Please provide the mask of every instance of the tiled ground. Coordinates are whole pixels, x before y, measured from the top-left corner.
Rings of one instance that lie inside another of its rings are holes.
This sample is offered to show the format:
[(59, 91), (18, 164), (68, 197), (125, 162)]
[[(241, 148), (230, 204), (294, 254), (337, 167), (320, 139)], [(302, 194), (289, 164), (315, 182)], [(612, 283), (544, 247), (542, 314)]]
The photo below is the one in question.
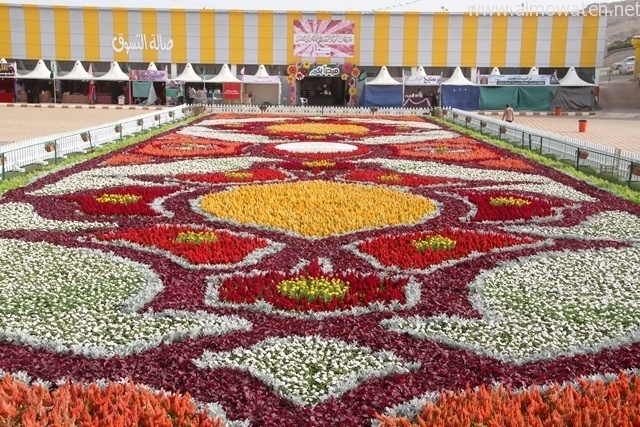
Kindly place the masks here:
[[(148, 107), (122, 107), (117, 106), (89, 108), (47, 108), (44, 103), (41, 107), (17, 107), (0, 104), (0, 144), (77, 129), (89, 126), (112, 122), (120, 119), (148, 113)], [(631, 152), (640, 153), (640, 111), (636, 112), (602, 113), (587, 116), (519, 115), (515, 116), (515, 122), (522, 125), (608, 146), (616, 147)], [(578, 120), (587, 120), (587, 132), (578, 132)]]

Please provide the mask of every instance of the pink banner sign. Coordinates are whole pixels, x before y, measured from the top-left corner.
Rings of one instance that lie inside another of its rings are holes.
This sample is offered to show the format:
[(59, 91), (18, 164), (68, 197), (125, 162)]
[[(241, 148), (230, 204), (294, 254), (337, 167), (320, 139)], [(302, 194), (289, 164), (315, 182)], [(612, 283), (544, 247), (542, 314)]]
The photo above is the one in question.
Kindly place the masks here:
[(339, 58), (350, 57), (354, 57), (354, 45), (355, 41), (354, 28), (355, 28), (354, 21), (340, 20), (294, 20), (294, 56), (315, 58), (320, 57)]

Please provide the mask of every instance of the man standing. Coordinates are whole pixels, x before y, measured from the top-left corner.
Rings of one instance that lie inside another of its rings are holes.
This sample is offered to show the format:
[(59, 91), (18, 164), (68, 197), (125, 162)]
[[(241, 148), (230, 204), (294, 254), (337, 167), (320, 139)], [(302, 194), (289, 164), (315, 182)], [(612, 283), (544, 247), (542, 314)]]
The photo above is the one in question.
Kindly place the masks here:
[(187, 92), (187, 104), (189, 105), (193, 105), (196, 93), (195, 88), (191, 86), (189, 86)]
[(510, 104), (506, 104), (506, 107), (503, 113), (502, 120), (503, 120), (510, 123), (513, 122), (514, 118), (514, 111)]

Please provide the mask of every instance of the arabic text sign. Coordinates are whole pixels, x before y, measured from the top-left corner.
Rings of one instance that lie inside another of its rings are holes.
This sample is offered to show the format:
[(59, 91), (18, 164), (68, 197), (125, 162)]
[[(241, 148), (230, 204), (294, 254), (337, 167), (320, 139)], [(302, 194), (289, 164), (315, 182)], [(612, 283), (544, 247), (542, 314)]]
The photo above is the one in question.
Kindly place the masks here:
[(230, 82), (228, 83), (223, 83), (223, 98), (226, 99), (240, 99), (241, 83), (234, 83)]
[(162, 70), (132, 70), (129, 72), (130, 80), (137, 81), (166, 81), (168, 76), (166, 71)]
[(157, 50), (170, 51), (173, 47), (173, 40), (169, 39), (165, 44), (161, 34), (135, 34), (133, 38), (125, 39), (121, 32), (117, 37), (113, 37), (112, 42), (112, 47), (115, 52), (120, 52), (125, 51), (127, 55), (133, 50), (138, 50), (142, 51), (149, 50)]
[(256, 76), (244, 75), (242, 79), (244, 83), (248, 83), (271, 84), (275, 84), (280, 83), (280, 77), (278, 76)]
[(328, 57), (333, 58), (354, 56), (354, 45), (355, 41), (354, 28), (355, 28), (354, 21), (342, 20), (294, 20), (294, 56), (315, 58), (320, 57)]
[(489, 85), (505, 86), (512, 85), (525, 86), (529, 85), (534, 86), (538, 86), (560, 84), (554, 75), (488, 75), (488, 76), (481, 76), (481, 82), (483, 82), (485, 77), (486, 77), (486, 84)]
[(428, 75), (426, 76), (411, 76), (407, 77), (405, 81), (405, 85), (412, 86), (418, 86), (441, 85), (441, 75)]
[(15, 75), (13, 64), (4, 63), (0, 63), (0, 76), (7, 77), (7, 76), (11, 77)]

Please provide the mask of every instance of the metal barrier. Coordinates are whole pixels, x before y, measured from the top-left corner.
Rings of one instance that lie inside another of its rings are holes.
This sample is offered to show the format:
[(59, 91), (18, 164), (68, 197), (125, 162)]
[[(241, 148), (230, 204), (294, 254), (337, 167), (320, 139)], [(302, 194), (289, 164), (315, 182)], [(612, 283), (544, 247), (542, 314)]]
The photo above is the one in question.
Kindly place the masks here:
[(202, 111), (202, 107), (190, 107), (179, 106), (159, 111), (155, 111), (142, 115), (111, 123), (93, 127), (11, 143), (0, 147), (0, 157), (1, 177), (3, 181), (7, 172), (14, 172), (24, 173), (27, 166), (34, 165), (45, 165), (49, 163), (57, 164), (59, 160), (73, 153), (83, 153), (99, 147), (168, 123), (178, 121)]
[(507, 123), (496, 118), (489, 117), (466, 111), (454, 109), (445, 109), (443, 116), (445, 120), (502, 140), (520, 148), (524, 148), (553, 159), (573, 166), (578, 170), (595, 175), (612, 182), (623, 183), (631, 187), (638, 187), (640, 183), (640, 154), (634, 153), (581, 140), (530, 128), (514, 123)]

